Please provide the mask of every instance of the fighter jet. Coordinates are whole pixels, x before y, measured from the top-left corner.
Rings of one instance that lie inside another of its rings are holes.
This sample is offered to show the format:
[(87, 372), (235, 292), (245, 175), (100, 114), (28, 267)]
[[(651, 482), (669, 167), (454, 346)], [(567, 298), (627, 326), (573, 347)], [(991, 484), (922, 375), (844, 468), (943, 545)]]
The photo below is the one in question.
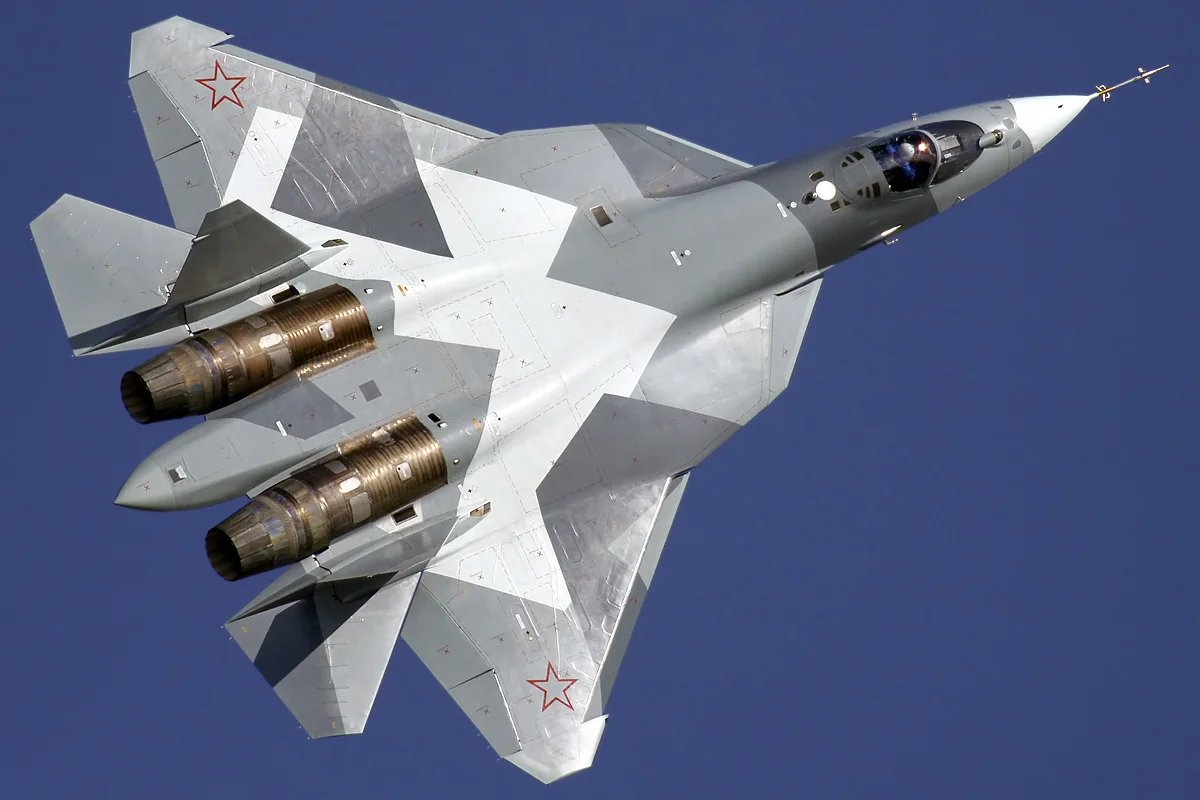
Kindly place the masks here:
[(227, 630), (312, 738), (362, 733), (398, 637), (404, 640), (500, 756), (546, 783), (589, 767), (600, 743), (615, 678), (693, 469), (786, 389), (827, 270), (969, 197), (1037, 154), (1089, 104), (1125, 84), (1088, 94), (996, 100), (901, 121), (792, 158), (756, 167), (645, 125), (601, 124), (496, 134), (242, 50), (219, 30), (174, 17), (133, 33), (128, 83), (174, 219), (170, 228), (67, 195), (31, 222), (31, 228), (74, 354), (161, 349), (119, 380), (124, 407), (137, 423), (200, 415), (206, 419), (158, 448), (133, 471), (114, 502), (138, 510), (192, 509), (248, 495), (245, 506), (207, 531), (204, 548), (215, 572), (229, 582), (279, 568), (278, 577), (228, 621)]

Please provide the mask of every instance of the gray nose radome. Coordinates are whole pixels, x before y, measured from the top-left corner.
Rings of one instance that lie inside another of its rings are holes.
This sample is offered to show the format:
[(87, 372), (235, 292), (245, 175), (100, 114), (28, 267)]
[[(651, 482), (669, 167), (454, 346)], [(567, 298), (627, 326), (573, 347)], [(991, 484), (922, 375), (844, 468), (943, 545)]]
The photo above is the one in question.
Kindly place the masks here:
[(1010, 100), (1014, 108), (1017, 123), (1030, 139), (1035, 153), (1039, 151), (1056, 136), (1079, 114), (1093, 97), (1082, 95), (1069, 95), (1067, 96), (1048, 96), (1016, 98)]
[(130, 475), (114, 500), (115, 504), (130, 508), (162, 511), (177, 510), (173, 487), (173, 480), (153, 459), (147, 458)]

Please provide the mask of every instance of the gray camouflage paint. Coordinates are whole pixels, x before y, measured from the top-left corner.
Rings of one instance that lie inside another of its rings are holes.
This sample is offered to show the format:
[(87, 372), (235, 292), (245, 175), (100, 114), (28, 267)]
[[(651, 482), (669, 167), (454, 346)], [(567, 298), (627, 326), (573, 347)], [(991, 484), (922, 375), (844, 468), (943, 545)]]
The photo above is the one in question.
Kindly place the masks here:
[[(232, 635), (312, 737), (362, 731), (397, 635), (407, 642), (500, 755), (547, 783), (592, 764), (614, 679), (692, 469), (787, 387), (826, 269), (878, 241), (890, 228), (911, 226), (965, 199), (1023, 162), (1035, 150), (1009, 101), (960, 108), (883, 128), (792, 159), (754, 167), (645, 126), (605, 124), (494, 134), (244, 51), (217, 30), (174, 17), (133, 34), (129, 85), (178, 230), (160, 227), (71, 197), (62, 199), (31, 225), (75, 351), (170, 345), (198, 330), (252, 314), (270, 301), (260, 294), (214, 295), (202, 285), (185, 285), (190, 312), (149, 335), (135, 326), (164, 308), (195, 233), (242, 202), (252, 211), (251, 260), (227, 261), (222, 283), (253, 272), (255, 292), (289, 281), (300, 292), (339, 282), (362, 298), (376, 332), (375, 350), (302, 379), (287, 378), (219, 412), (156, 450), (130, 477), (144, 507), (195, 507), (253, 493), (331, 452), (339, 442), (403, 413), (417, 413), (447, 454), (449, 484), (416, 502), (409, 517), (383, 517), (333, 542), (328, 549), (291, 566), (226, 624)], [(941, 120), (964, 120), (1006, 135), (957, 177), (910, 195), (892, 197), (873, 158), (846, 158), (882, 136)], [(257, 270), (297, 240), (310, 248), (284, 272)], [(814, 184), (822, 175), (837, 186), (833, 201), (813, 199)], [(97, 272), (96, 262), (110, 253), (120, 257), (115, 281)], [(611, 316), (611, 323), (585, 327), (589, 303)], [(79, 225), (106, 230), (107, 239), (72, 238)], [(233, 89), (208, 88), (218, 73), (240, 79)], [(859, 190), (883, 182), (881, 197)], [(103, 287), (85, 299), (76, 288)]]

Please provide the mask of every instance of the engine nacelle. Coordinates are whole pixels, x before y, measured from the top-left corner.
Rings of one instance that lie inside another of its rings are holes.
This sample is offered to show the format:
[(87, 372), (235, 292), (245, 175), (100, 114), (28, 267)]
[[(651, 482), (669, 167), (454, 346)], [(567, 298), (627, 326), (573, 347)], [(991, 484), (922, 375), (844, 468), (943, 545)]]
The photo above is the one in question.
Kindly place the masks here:
[(205, 544), (210, 563), (220, 576), (231, 581), (298, 561), (327, 548), (332, 540), (360, 526), (406, 506), (447, 483), (447, 465), (441, 446), (431, 432), (413, 415), (395, 420), (338, 446), (339, 454), (309, 467), (267, 489), (209, 532)]
[(134, 420), (143, 423), (207, 413), (233, 403), (292, 371), (314, 363), (338, 362), (374, 347), (371, 324), (366, 311), (353, 292), (341, 286), (333, 285), (286, 301), (266, 311), (196, 335), (145, 362), (121, 378), (121, 396), (127, 411)]

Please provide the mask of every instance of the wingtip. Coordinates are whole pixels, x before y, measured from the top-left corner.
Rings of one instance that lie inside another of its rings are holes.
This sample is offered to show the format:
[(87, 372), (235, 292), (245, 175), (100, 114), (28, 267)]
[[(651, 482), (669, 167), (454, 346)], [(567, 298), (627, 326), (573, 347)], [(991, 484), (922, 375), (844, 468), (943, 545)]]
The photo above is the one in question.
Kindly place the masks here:
[[(553, 783), (591, 767), (604, 731), (607, 714), (588, 721), (560, 733), (551, 739), (543, 738), (525, 744), (521, 750), (503, 757), (523, 771), (545, 784)], [(577, 753), (572, 757), (564, 756), (569, 752)]]
[(61, 213), (70, 214), (73, 207), (85, 207), (90, 202), (70, 194), (62, 194), (31, 221), (29, 225), (36, 239), (38, 235), (38, 229), (42, 228)]
[(129, 72), (130, 78), (147, 71), (156, 69), (200, 49), (217, 45), (232, 38), (232, 34), (192, 21), (180, 16), (174, 16), (132, 32)]

